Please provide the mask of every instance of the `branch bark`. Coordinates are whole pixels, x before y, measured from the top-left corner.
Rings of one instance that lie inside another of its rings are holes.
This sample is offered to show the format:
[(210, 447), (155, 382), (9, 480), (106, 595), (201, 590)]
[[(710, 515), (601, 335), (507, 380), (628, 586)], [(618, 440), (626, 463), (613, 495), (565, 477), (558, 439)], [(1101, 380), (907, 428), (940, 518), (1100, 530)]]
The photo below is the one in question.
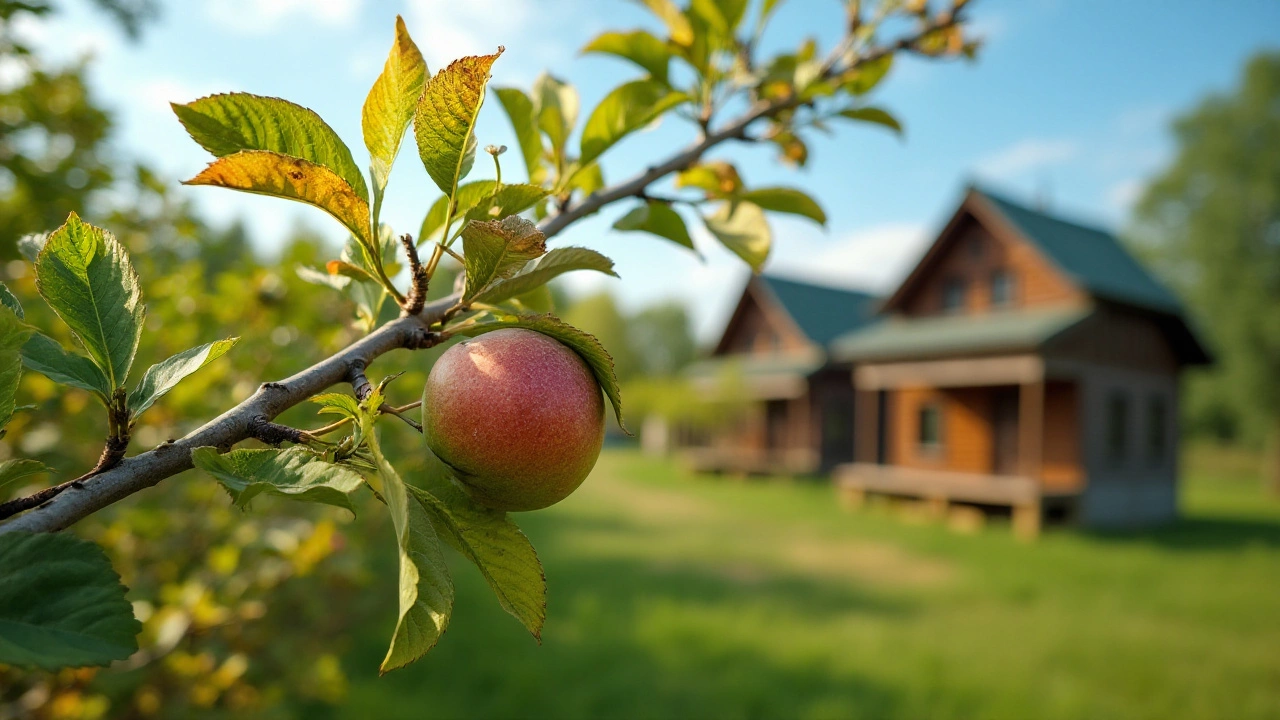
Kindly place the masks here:
[(44, 504), (0, 525), (0, 534), (17, 531), (36, 532), (58, 531), (107, 506), (192, 467), (191, 452), (196, 447), (212, 446), (227, 450), (237, 443), (254, 436), (263, 423), (331, 386), (348, 380), (352, 366), (366, 366), (376, 358), (397, 349), (416, 349), (430, 346), (438, 340), (428, 330), (458, 299), (452, 296), (428, 304), (421, 313), (398, 318), (332, 356), (282, 381), (265, 383), (250, 397), (185, 437), (123, 460), (113, 468), (92, 476), (60, 493)]

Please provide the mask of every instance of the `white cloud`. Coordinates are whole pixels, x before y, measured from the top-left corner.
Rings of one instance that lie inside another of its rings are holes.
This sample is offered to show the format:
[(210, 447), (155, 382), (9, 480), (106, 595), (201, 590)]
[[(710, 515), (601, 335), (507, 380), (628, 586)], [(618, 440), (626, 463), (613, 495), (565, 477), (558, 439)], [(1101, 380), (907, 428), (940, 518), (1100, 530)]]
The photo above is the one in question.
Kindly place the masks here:
[(775, 255), (768, 269), (798, 279), (880, 293), (888, 292), (902, 279), (918, 259), (931, 238), (925, 225), (917, 223), (888, 223), (859, 230), (834, 239), (808, 233), (802, 236), (782, 236), (775, 245)]
[(500, 46), (508, 48), (502, 64), (504, 76), (528, 82), (545, 67), (561, 67), (573, 58), (576, 47), (574, 38), (565, 36), (565, 18), (573, 18), (570, 27), (580, 30), (594, 25), (594, 3), (582, 0), (484, 0), (406, 0), (405, 22), (433, 72), (459, 57), (492, 53)]
[(1072, 140), (1064, 139), (1029, 138), (1020, 141), (998, 152), (979, 159), (975, 168), (978, 174), (992, 179), (1005, 180), (1024, 173), (1064, 163), (1073, 159), (1080, 154), (1080, 145)]
[(295, 22), (301, 19), (331, 27), (339, 27), (354, 21), (364, 0), (205, 0), (205, 14), (216, 24), (235, 33), (246, 35), (265, 35), (276, 31), (287, 22)]

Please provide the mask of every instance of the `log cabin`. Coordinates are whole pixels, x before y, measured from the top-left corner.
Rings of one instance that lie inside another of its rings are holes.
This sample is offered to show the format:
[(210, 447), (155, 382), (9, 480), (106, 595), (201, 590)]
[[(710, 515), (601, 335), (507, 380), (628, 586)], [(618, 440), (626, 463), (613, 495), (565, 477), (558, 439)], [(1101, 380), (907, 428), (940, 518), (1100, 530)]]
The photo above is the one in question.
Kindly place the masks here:
[(941, 512), (954, 503), (1009, 507), (1017, 532), (1034, 536), (1047, 515), (1100, 527), (1137, 527), (1171, 520), (1177, 513), (1178, 379), (1183, 368), (1211, 362), (1178, 300), (1146, 271), (1111, 234), (1032, 209), (988, 191), (971, 188), (921, 260), (877, 310), (878, 317), (830, 341), (827, 359), (830, 367), (851, 367), (856, 400), (855, 460), (835, 467), (833, 478), (843, 496), (855, 505), (869, 493), (920, 498)]
[(729, 425), (708, 433), (683, 433), (684, 455), (697, 470), (719, 472), (773, 474), (809, 474), (827, 471), (854, 460), (854, 397), (850, 364), (829, 359), (830, 342), (872, 321), (876, 297), (869, 294), (764, 275), (749, 278), (722, 335), (708, 358), (689, 367), (685, 374), (704, 397), (729, 391), (743, 406)]

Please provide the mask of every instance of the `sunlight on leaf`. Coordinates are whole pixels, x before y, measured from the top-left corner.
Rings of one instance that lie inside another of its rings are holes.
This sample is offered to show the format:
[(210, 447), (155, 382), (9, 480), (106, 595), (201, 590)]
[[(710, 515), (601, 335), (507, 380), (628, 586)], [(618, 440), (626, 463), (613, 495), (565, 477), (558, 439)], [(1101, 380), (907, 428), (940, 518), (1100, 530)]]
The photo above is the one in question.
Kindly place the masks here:
[(645, 126), (673, 107), (690, 100), (689, 96), (672, 90), (664, 83), (654, 80), (637, 80), (620, 86), (608, 94), (593, 111), (584, 128), (580, 143), (580, 164), (585, 166), (627, 135)]
[(756, 273), (761, 272), (770, 252), (771, 246), (771, 233), (763, 212), (759, 206), (749, 202), (737, 201), (724, 203), (713, 215), (704, 218), (707, 229), (726, 247), (748, 263)]
[(534, 224), (517, 216), (511, 216), (500, 221), (471, 222), (462, 231), (466, 278), (466, 289), (463, 295), (464, 301), (469, 301), (495, 281), (509, 277), (524, 267), (527, 262), (545, 253), (545, 237)]
[(504, 281), (494, 284), (476, 296), (475, 301), (479, 303), (494, 304), (531, 292), (563, 273), (580, 270), (592, 270), (616, 277), (613, 260), (592, 249), (577, 247), (564, 247), (554, 249), (525, 267), (523, 271)]
[(218, 480), (227, 491), (237, 507), (246, 507), (252, 499), (264, 493), (296, 500), (331, 505), (355, 512), (348, 495), (364, 484), (360, 475), (350, 468), (327, 462), (305, 447), (250, 449), (239, 449), (220, 454), (215, 447), (201, 447), (193, 450), (191, 454), (193, 464)]
[(475, 127), (492, 66), (501, 52), (490, 55), (465, 57), (454, 62), (426, 81), (424, 90), (416, 108), (414, 123), (415, 136), (420, 156), (429, 175), (446, 195), (453, 196), (458, 185), (471, 169), (476, 151)]
[(365, 199), (356, 193), (348, 182), (326, 167), (300, 159), (266, 151), (243, 151), (216, 160), (195, 177), (183, 183), (189, 185), (208, 185), (294, 200), (308, 204), (328, 212), (366, 245), (372, 248), (369, 208)]
[(369, 92), (362, 110), (362, 128), (365, 143), (371, 157), (375, 204), (380, 200), (404, 135), (413, 118), (425, 80), (427, 67), (419, 50), (411, 38), (401, 16), (396, 16), (395, 40), (382, 72)]
[(149, 367), (128, 399), (128, 405), (134, 419), (149, 408), (154, 402), (167, 393), (182, 380), (223, 355), (235, 345), (239, 338), (231, 338), (205, 344), (174, 355), (165, 360)]
[(657, 201), (647, 201), (646, 203), (635, 208), (616, 221), (612, 227), (617, 230), (646, 232), (664, 238), (697, 252), (683, 219), (670, 205)]
[(122, 386), (127, 378), (141, 337), (145, 312), (140, 285), (126, 251), (111, 233), (83, 222), (73, 212), (65, 224), (50, 236), (35, 264), (37, 287), (50, 306), (74, 332), (95, 364), (102, 369), (110, 388)]
[(363, 175), (352, 157), (350, 150), (332, 128), (312, 110), (284, 100), (243, 93), (228, 93), (205, 97), (188, 104), (170, 104), (175, 113), (193, 139), (213, 155), (223, 157), (242, 151), (267, 151), (299, 159), (327, 168), (349, 185), (354, 193), (368, 202), (369, 195)]

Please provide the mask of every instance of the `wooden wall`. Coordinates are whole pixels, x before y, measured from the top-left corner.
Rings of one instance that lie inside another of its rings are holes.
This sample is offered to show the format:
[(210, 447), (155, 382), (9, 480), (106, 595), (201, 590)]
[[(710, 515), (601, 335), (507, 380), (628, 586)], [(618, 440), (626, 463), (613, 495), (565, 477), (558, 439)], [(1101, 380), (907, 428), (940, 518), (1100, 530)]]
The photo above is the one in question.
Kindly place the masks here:
[(1079, 394), (1075, 382), (1051, 381), (1045, 385), (1044, 414), (1044, 431), (1041, 475), (1045, 489), (1056, 491), (1070, 491), (1079, 489), (1084, 485), (1085, 476), (1080, 453), (1080, 427)]
[(936, 315), (943, 312), (943, 289), (950, 278), (962, 279), (966, 289), (964, 313), (986, 312), (992, 308), (990, 289), (992, 276), (1000, 271), (1010, 272), (1014, 280), (1013, 300), (1008, 307), (1019, 307), (1084, 304), (1088, 297), (1066, 278), (1030, 244), (1020, 239), (993, 234), (978, 224), (970, 215), (956, 225), (952, 235), (939, 241), (938, 254), (919, 270), (920, 275), (912, 281), (912, 289), (902, 299), (900, 310), (908, 316)]
[(741, 354), (764, 355), (804, 351), (810, 347), (810, 343), (781, 309), (771, 307), (772, 301), (760, 298), (761, 292), (753, 283), (744, 295), (732, 316), (715, 354)]
[[(903, 388), (889, 393), (890, 427), (887, 461), (892, 464), (921, 469), (949, 470), (958, 472), (987, 473), (992, 471), (992, 445), (990, 392), (988, 388)], [(941, 446), (936, 449), (923, 448), (918, 444), (920, 408), (934, 402), (941, 409)]]

